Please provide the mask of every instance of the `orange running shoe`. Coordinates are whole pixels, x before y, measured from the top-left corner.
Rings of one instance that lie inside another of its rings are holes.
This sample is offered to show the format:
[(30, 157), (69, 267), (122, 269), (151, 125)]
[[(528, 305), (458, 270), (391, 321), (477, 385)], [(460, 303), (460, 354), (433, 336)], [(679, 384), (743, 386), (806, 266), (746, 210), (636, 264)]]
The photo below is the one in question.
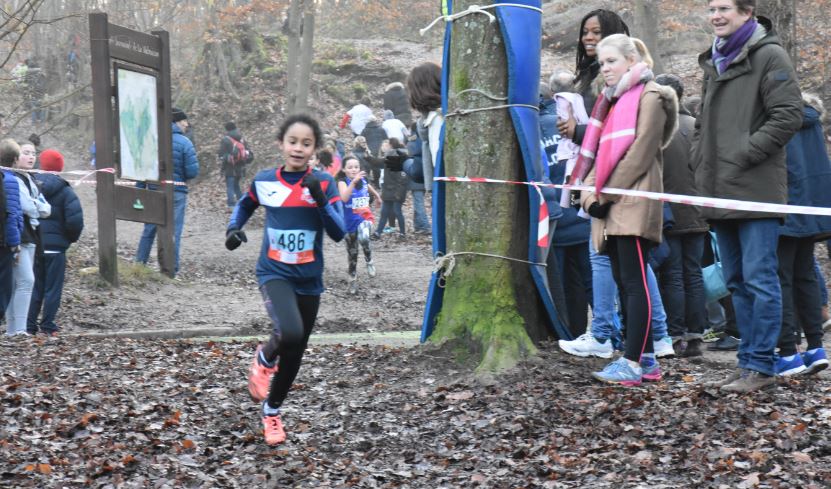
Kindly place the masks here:
[(280, 444), (286, 440), (286, 434), (279, 414), (271, 416), (264, 415), (262, 419), (264, 428), (263, 431), (266, 443), (272, 446)]
[(257, 402), (262, 402), (268, 395), (272, 375), (277, 372), (278, 368), (276, 364), (271, 368), (263, 366), (259, 361), (260, 353), (263, 345), (259, 345), (257, 349), (248, 374), (248, 388), (251, 399)]

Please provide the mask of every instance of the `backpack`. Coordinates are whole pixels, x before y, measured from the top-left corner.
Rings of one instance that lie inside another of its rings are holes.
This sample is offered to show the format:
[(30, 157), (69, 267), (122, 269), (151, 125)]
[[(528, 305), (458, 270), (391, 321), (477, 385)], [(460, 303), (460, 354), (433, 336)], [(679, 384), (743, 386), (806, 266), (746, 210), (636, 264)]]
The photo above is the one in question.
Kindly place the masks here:
[(243, 141), (238, 141), (232, 137), (228, 136), (232, 144), (232, 150), (229, 156), (229, 163), (234, 166), (239, 165), (243, 165), (253, 160), (253, 152), (249, 156), (250, 151), (246, 147)]

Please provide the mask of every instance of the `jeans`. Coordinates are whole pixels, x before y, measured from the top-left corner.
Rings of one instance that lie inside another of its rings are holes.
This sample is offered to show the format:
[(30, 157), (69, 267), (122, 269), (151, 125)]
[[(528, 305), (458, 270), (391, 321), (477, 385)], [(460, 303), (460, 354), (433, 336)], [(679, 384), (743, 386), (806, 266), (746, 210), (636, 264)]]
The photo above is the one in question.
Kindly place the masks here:
[(703, 283), (701, 262), (706, 233), (693, 233), (689, 234), (664, 236), (669, 248), (669, 254), (659, 269), (661, 295), (666, 305), (669, 333), (672, 338), (683, 337), (688, 340), (701, 338), (705, 327), (706, 317), (706, 302)]
[(423, 231), (430, 232), (431, 228), (425, 207), (425, 190), (411, 190), (413, 198), (413, 219), (414, 227), (416, 232)]
[(14, 281), (13, 278), (13, 270), (14, 256), (9, 247), (2, 246), (0, 249), (0, 317), (4, 316), (11, 299)]
[[(174, 213), (174, 242), (175, 264), (174, 272), (178, 274), (179, 268), (179, 256), (181, 236), (184, 224), (185, 212), (187, 205), (187, 193), (174, 191), (173, 207)], [(150, 253), (156, 234), (157, 229), (155, 224), (145, 224), (136, 254), (135, 262), (146, 264), (149, 258)]]
[(822, 346), (823, 324), (821, 311), (822, 305), (820, 290), (814, 265), (814, 240), (810, 238), (793, 238), (784, 236), (779, 238), (778, 253), (779, 267), (778, 271), (782, 296), (782, 327), (778, 342), (781, 356), (789, 356), (795, 354), (800, 340), (799, 326), (801, 326), (805, 334), (809, 350)]
[(45, 121), (45, 109), (41, 105), (41, 100), (30, 100), (31, 114), (31, 120), (33, 124), (37, 124)]
[(552, 251), (556, 258), (565, 297), (569, 328), (575, 338), (586, 332), (588, 316), (588, 306), (592, 295), (591, 268), (588, 242), (569, 246), (554, 246)]
[(236, 202), (241, 198), (242, 194), (240, 187), (240, 177), (232, 175), (225, 175), (226, 185), (227, 205), (231, 207), (235, 206)]
[(778, 263), (777, 250), (779, 234), (779, 220), (774, 218), (717, 221), (714, 227), (717, 235), (723, 270), (728, 289), (731, 291), (737, 326), (741, 336), (738, 352), (738, 368), (753, 370), (769, 376), (774, 375), (774, 352), (781, 328), (782, 314), (781, 288), (778, 275)]
[(380, 234), (394, 213), (395, 218), (398, 222), (400, 234), (403, 235), (406, 233), (406, 226), (403, 213), (403, 202), (396, 201), (384, 200), (382, 202), (381, 215), (376, 230), (375, 234)]
[[(64, 252), (52, 253), (46, 252), (36, 260), (35, 269), (35, 285), (28, 313), (27, 330), (31, 335), (39, 332), (50, 333), (60, 330), (55, 321), (56, 316), (60, 306), (65, 277), (66, 261), (66, 256)], [(37, 321), (42, 309), (42, 319)]]
[[(603, 340), (610, 338), (614, 340), (620, 336), (620, 324), (615, 303), (618, 293), (617, 286), (613, 279), (609, 257), (597, 253), (590, 241), (590, 259), (592, 270), (592, 288), (593, 302), (591, 332), (596, 339)], [(651, 267), (647, 266), (647, 278), (651, 307), (653, 337), (657, 340), (667, 336), (667, 328), (666, 315), (661, 296), (659, 291), (656, 277)]]
[(26, 332), (26, 321), (31, 301), (34, 283), (34, 262), (36, 245), (32, 243), (26, 243), (21, 245), (18, 262), (14, 264), (12, 272), (13, 278), (13, 290), (10, 303), (5, 311), (6, 327), (8, 336)]

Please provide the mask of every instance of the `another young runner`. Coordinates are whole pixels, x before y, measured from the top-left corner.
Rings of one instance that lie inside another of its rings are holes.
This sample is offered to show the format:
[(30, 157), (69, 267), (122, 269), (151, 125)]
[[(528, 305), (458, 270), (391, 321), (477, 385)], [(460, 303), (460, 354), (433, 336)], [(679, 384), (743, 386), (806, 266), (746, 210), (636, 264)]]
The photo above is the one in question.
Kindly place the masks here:
[(360, 161), (353, 155), (347, 155), (343, 168), (338, 174), (338, 188), (345, 207), (344, 216), (346, 234), (345, 239), (347, 246), (349, 265), (349, 292), (354, 295), (357, 291), (357, 278), (358, 244), (363, 248), (367, 266), (367, 273), (371, 279), (377, 274), (372, 259), (370, 244), (370, 236), (374, 217), (370, 208), (370, 194), (374, 195), (376, 203), (381, 201), (381, 197), (378, 193), (366, 180), (366, 172), (361, 170)]
[(273, 329), (269, 342), (258, 347), (248, 374), (248, 389), (253, 400), (261, 402), (265, 441), (271, 446), (285, 442), (286, 436), (280, 416), (280, 408), (298, 372), (318, 311), (323, 285), (323, 230), (336, 242), (344, 238), (341, 199), (333, 178), (325, 172), (315, 170), (308, 164), (322, 140), (322, 133), (316, 120), (305, 114), (297, 114), (287, 118), (280, 127), (277, 138), (286, 164), (279, 168), (264, 170), (256, 175), (248, 191), (235, 206), (226, 233), (225, 247), (232, 251), (248, 240), (242, 228), (259, 205), (266, 207), (266, 220), (260, 256), (255, 270), (266, 309), (272, 321)]

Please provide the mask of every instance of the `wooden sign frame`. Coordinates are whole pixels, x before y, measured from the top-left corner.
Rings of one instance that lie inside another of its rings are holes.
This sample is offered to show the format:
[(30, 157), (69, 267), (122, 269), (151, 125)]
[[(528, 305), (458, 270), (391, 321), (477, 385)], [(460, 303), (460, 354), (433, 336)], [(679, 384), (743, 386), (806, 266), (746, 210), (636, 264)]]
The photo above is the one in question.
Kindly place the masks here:
[[(98, 224), (99, 274), (114, 286), (118, 285), (116, 223), (119, 219), (158, 225), (156, 240), (160, 267), (163, 273), (171, 277), (175, 274), (173, 203), (173, 192), (171, 96), (169, 34), (165, 31), (157, 31), (147, 34), (109, 23), (105, 13), (89, 14), (94, 119), (96, 150), (96, 169), (114, 169), (114, 172), (100, 171), (96, 172)], [(116, 174), (121, 174), (118, 138), (118, 116), (114, 108), (117, 86), (112, 79), (117, 68), (126, 69), (156, 76), (156, 87), (159, 179), (154, 190), (115, 185)]]

